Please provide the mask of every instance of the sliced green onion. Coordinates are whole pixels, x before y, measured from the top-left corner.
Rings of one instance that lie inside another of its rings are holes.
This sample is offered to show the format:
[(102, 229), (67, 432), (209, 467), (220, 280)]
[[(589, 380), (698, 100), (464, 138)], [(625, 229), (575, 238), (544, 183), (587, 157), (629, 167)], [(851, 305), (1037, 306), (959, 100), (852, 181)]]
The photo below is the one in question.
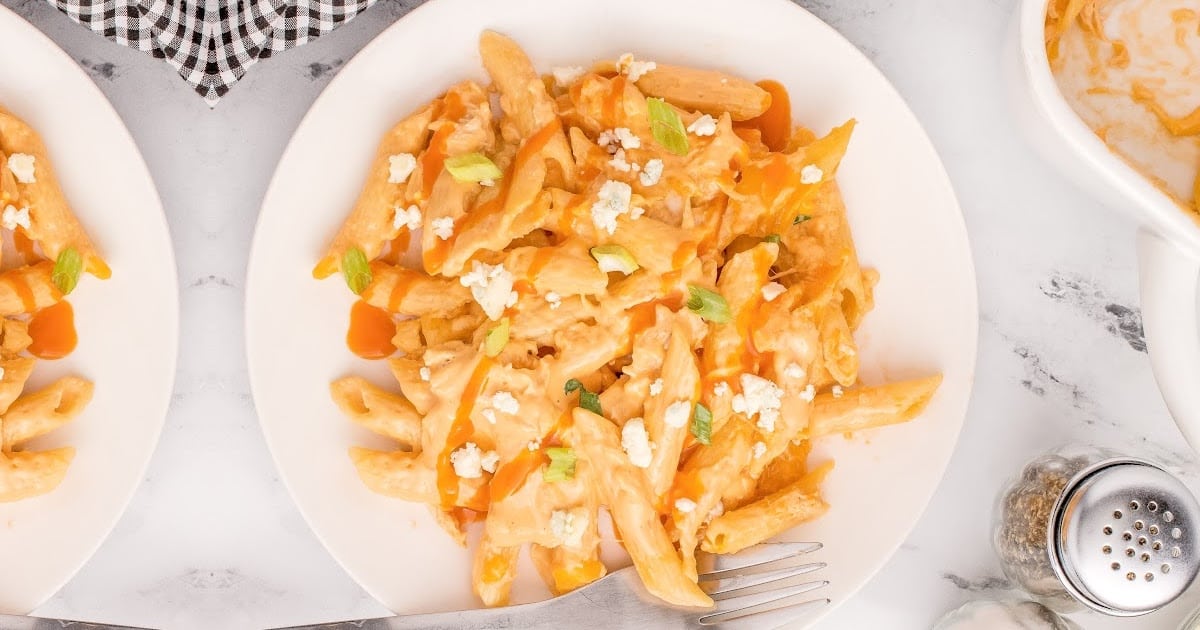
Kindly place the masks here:
[(812, 215), (800, 214), (795, 217), (793, 221), (793, 225), (797, 225), (812, 219)]
[(372, 275), (368, 261), (363, 251), (357, 247), (347, 250), (342, 257), (341, 270), (348, 286), (353, 293), (360, 295), (372, 281)]
[(580, 407), (581, 407), (599, 416), (603, 416), (600, 400), (598, 394), (584, 391), (580, 395)]
[(779, 234), (769, 234), (764, 239), (765, 242), (778, 244), (781, 242), (781, 238)]
[(571, 379), (566, 382), (564, 389), (565, 393), (569, 394), (577, 390), (580, 390), (579, 406), (597, 415), (603, 416), (600, 400), (598, 394), (588, 391), (578, 379)]
[(510, 335), (510, 322), (509, 318), (505, 317), (500, 320), (499, 324), (489, 330), (485, 337), (485, 353), (487, 357), (494, 357), (498, 356), (508, 343)]
[(706, 445), (711, 444), (712, 421), (713, 417), (711, 412), (705, 405), (697, 403), (695, 407), (690, 426), (690, 431), (699, 443)]
[(677, 111), (660, 98), (648, 98), (647, 103), (652, 135), (657, 142), (669, 151), (677, 155), (687, 155), (689, 147), (686, 131), (681, 119)]
[(543, 471), (543, 479), (548, 482), (557, 482), (572, 479), (575, 475), (577, 457), (572, 448), (566, 447), (552, 447), (543, 449), (550, 460), (549, 466)]
[(480, 153), (476, 152), (448, 158), (443, 162), (446, 169), (458, 182), (478, 182), (484, 180), (494, 180), (502, 178), (503, 172), (488, 158)]
[(630, 252), (620, 245), (603, 245), (590, 248), (590, 255), (597, 261), (599, 268), (602, 272), (619, 272), (628, 275), (639, 269), (639, 265)]
[(63, 295), (71, 293), (76, 286), (82, 270), (82, 259), (78, 251), (72, 247), (68, 247), (59, 253), (52, 270), (51, 279)]
[(689, 284), (689, 299), (686, 305), (689, 309), (708, 321), (716, 323), (728, 323), (732, 318), (728, 304), (722, 296), (714, 291)]

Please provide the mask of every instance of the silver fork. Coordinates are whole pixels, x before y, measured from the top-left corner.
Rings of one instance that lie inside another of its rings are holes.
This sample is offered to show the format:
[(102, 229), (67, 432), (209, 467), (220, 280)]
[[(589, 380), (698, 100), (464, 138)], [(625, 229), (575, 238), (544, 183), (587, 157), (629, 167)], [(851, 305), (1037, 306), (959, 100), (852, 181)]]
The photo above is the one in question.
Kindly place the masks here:
[(508, 607), (433, 614), (412, 615), (293, 627), (279, 630), (395, 630), (420, 629), (435, 630), (531, 628), (608, 628), (612, 627), (723, 630), (740, 627), (777, 628), (800, 619), (828, 603), (828, 598), (812, 598), (812, 592), (827, 585), (825, 580), (806, 581), (809, 574), (825, 567), (825, 562), (799, 563), (798, 558), (821, 548), (821, 543), (764, 543), (735, 554), (700, 556), (700, 586), (716, 601), (712, 609), (670, 607), (647, 593), (633, 567), (624, 568), (573, 592), (546, 601)]

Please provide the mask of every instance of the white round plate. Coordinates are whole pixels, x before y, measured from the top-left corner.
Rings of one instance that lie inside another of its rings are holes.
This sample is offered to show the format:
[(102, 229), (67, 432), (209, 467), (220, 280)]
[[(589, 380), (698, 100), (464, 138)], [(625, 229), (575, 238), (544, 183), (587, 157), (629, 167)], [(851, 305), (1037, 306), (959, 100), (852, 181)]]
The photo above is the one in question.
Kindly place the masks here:
[(77, 215), (112, 268), (112, 278), (104, 282), (85, 275), (69, 298), (75, 309), (79, 341), (76, 352), (59, 361), (38, 361), (26, 392), (34, 390), (62, 376), (74, 374), (95, 382), (95, 396), (84, 412), (65, 427), (29, 443), (30, 451), (72, 445), (77, 453), (61, 486), (47, 495), (0, 506), (0, 612), (25, 614), (49, 598), (78, 571), (107, 535), (134, 494), (157, 442), (172, 392), (178, 336), (178, 292), (171, 242), (154, 184), (130, 135), (104, 96), (70, 57), (22, 18), (0, 6), (0, 92), (0, 104), (21, 117), (43, 136), (59, 179)]
[[(826, 543), (820, 559), (831, 564), (821, 575), (832, 584), (820, 593), (841, 604), (881, 567), (913, 527), (943, 475), (964, 418), (973, 377), (977, 330), (976, 284), (963, 220), (943, 167), (915, 118), (891, 86), (860, 52), (824, 23), (786, 0), (609, 0), (605, 2), (521, 0), (433, 0), (392, 26), (347, 64), (309, 111), (280, 161), (260, 215), (247, 282), (247, 338), (251, 380), (262, 426), (281, 474), (307, 520), (332, 554), (365, 589), (390, 609), (403, 613), (478, 607), (469, 589), (469, 556), (435, 526), (426, 508), (373, 494), (359, 480), (347, 454), (348, 446), (379, 443), (343, 418), (329, 398), (328, 382), (354, 372), (387, 384), (386, 366), (357, 359), (343, 345), (351, 296), (339, 278), (315, 282), (309, 273), (356, 197), (380, 136), (395, 122), (463, 78), (485, 79), (476, 47), (480, 30), (494, 29), (516, 38), (542, 71), (633, 51), (638, 58), (722, 69), (753, 79), (775, 78), (790, 88), (796, 121), (823, 132), (853, 116), (860, 121), (838, 176), (863, 262), (881, 271), (876, 308), (861, 331), (863, 379), (869, 383), (943, 372), (946, 381), (928, 409), (916, 422), (851, 439), (831, 438), (819, 446), (814, 457), (837, 459), (826, 487), (830, 513), (791, 536)], [(547, 597), (534, 572), (526, 568), (513, 595), (516, 602)]]

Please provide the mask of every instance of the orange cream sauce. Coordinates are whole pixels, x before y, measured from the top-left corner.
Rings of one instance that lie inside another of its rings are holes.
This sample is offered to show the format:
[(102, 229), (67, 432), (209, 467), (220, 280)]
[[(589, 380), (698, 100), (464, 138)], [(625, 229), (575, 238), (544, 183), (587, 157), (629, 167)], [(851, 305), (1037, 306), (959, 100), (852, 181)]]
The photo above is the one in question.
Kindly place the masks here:
[(1047, 22), (1047, 51), (1057, 83), (1069, 105), (1113, 151), (1185, 209), (1197, 212), (1196, 194), (1200, 186), (1200, 8), (1194, 0), (1087, 0), (1074, 20), (1067, 11), (1068, 0), (1051, 0)]

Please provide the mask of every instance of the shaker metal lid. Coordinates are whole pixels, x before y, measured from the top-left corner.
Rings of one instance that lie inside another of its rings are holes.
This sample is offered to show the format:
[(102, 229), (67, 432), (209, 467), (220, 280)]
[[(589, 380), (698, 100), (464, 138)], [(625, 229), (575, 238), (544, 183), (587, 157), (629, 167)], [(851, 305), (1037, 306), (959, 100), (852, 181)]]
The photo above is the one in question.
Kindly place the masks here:
[(1078, 473), (1060, 497), (1052, 516), (1049, 541), (1054, 569), (1072, 595), (1090, 607), (1106, 614), (1121, 616), (1132, 616), (1153, 612), (1174, 600), (1190, 586), (1200, 568), (1200, 504), (1182, 483), (1163, 469), (1142, 460), (1119, 459), (1101, 462)]

